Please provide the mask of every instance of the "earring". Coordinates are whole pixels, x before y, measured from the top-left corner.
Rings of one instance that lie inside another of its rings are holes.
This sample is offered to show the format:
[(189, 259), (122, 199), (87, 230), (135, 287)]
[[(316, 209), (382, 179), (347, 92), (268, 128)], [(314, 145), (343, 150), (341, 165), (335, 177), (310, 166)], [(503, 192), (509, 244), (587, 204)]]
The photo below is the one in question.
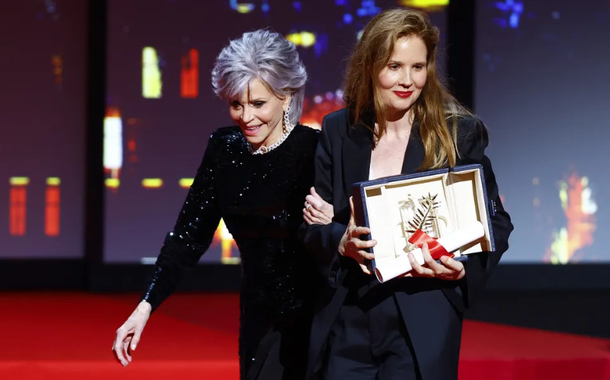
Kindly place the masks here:
[(286, 120), (286, 115), (287, 115), (285, 111), (284, 112), (282, 126), (282, 130), (285, 135), (287, 133)]
[(291, 126), (289, 115), (290, 109), (290, 104), (284, 112), (283, 128), (283, 133), (288, 133), (288, 130)]

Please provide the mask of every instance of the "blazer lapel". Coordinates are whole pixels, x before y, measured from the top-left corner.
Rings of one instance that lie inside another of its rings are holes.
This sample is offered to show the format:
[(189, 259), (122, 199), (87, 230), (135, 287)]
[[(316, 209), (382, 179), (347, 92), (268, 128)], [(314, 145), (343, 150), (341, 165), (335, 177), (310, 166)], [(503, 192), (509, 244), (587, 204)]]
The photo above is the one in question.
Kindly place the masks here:
[(402, 174), (411, 174), (417, 172), (424, 159), (425, 152), (423, 144), (417, 123), (414, 123), (411, 132), (408, 145), (406, 150), (402, 168)]
[(373, 133), (361, 124), (355, 127), (348, 127), (348, 137), (343, 145), (342, 157), (344, 188), (348, 200), (352, 193), (351, 187), (354, 183), (362, 181), (368, 180), (372, 147), (373, 139)]
[[(344, 188), (347, 197), (352, 196), (351, 187), (354, 183), (368, 180), (371, 160), (371, 155), (373, 140), (373, 133), (362, 125), (355, 127), (348, 127), (348, 137), (343, 146), (342, 156)], [(402, 169), (402, 174), (409, 174), (417, 172), (424, 158), (425, 153), (420, 133), (418, 124), (414, 123), (407, 148), (405, 152)]]

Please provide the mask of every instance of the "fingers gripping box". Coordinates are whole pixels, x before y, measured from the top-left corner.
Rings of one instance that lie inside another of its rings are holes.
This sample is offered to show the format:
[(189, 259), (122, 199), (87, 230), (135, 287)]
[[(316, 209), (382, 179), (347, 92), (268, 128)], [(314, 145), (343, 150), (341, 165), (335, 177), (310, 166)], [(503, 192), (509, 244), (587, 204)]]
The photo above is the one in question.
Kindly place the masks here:
[(441, 169), (383, 178), (356, 183), (352, 186), (355, 220), (357, 225), (369, 227), (372, 233), (366, 238), (377, 240), (377, 245), (370, 250), (375, 256), (371, 263), (371, 267), (380, 283), (405, 275), (413, 269), (406, 253), (411, 252), (418, 263), (425, 264), (421, 249), (423, 243), (427, 242), (432, 258), (437, 260), (445, 254), (460, 261), (466, 260), (468, 254), (495, 250), (491, 220), (492, 208), (486, 192), (483, 169), (480, 164), (459, 166), (449, 169)]

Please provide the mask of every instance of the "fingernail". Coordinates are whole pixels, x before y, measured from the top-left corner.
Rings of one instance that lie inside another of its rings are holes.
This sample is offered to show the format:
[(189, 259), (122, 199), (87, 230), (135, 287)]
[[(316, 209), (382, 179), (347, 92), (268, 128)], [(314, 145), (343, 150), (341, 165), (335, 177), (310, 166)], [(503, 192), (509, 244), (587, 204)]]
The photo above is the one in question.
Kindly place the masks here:
[(136, 344), (132, 345), (132, 350), (135, 350), (136, 349), (136, 345), (134, 345)]

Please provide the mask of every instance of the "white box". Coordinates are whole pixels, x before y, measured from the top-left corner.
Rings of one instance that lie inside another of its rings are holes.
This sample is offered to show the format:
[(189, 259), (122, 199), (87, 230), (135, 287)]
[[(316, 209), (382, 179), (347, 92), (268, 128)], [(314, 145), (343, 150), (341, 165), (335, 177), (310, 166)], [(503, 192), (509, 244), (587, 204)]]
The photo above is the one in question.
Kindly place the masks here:
[(370, 227), (371, 233), (367, 238), (377, 240), (377, 245), (370, 251), (376, 255), (370, 266), (381, 283), (403, 275), (412, 269), (406, 253), (412, 252), (418, 262), (423, 265), (423, 257), (418, 246), (408, 242), (414, 232), (420, 230), (436, 240), (458, 260), (467, 260), (466, 255), (476, 252), (493, 251), (495, 247), (491, 225), (489, 201), (487, 196), (482, 165), (462, 165), (451, 169), (441, 169), (383, 178), (357, 183), (352, 186), (356, 225)]

